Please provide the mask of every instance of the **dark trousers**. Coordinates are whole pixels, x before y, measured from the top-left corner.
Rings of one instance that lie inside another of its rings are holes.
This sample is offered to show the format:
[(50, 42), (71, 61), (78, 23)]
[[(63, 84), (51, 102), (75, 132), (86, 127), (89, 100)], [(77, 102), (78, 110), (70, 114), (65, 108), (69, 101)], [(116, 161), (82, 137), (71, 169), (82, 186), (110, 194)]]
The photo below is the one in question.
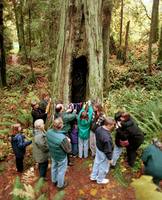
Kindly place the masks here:
[(17, 158), (16, 156), (16, 167), (18, 172), (23, 172), (23, 159), (25, 158), (21, 157), (23, 158)]
[(40, 177), (46, 177), (46, 174), (48, 166), (48, 160), (42, 163), (39, 163), (39, 167), (38, 165)]
[(136, 159), (136, 150), (135, 149), (127, 148), (127, 158), (128, 164), (132, 167), (133, 167)]

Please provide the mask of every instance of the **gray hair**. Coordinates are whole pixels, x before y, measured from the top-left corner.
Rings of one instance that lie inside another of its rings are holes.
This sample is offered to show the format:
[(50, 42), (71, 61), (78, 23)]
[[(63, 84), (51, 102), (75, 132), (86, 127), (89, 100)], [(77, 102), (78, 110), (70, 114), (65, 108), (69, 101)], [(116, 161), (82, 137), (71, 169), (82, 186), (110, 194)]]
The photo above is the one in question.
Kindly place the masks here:
[(41, 119), (37, 119), (34, 123), (35, 130), (36, 129), (43, 129), (44, 127), (44, 121)]

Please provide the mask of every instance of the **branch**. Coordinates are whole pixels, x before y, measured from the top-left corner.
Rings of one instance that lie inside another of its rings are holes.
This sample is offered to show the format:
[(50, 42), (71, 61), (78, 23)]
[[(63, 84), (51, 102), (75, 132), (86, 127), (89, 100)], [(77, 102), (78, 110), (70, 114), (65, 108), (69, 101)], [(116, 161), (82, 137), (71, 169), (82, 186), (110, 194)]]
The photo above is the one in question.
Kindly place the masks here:
[(140, 0), (140, 2), (144, 9), (147, 17), (148, 17), (149, 20), (151, 20), (151, 18), (148, 13), (146, 7), (143, 2), (144, 1)]

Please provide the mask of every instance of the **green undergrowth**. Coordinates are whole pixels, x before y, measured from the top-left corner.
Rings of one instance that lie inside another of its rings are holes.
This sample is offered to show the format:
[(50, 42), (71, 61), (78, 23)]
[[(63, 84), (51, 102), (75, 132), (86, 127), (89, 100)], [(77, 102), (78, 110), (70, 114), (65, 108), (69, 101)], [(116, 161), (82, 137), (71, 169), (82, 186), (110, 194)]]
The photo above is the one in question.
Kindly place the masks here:
[(137, 122), (140, 128), (141, 128), (145, 135), (145, 139), (148, 143), (149, 142), (151, 141), (153, 137), (161, 137), (162, 131), (162, 92), (158, 90), (153, 90), (149, 91), (142, 89), (130, 89), (125, 87), (118, 90), (114, 90), (110, 92), (108, 98), (105, 99), (105, 106), (106, 110), (109, 115), (114, 115), (114, 113), (120, 110), (123, 110), (129, 112)]

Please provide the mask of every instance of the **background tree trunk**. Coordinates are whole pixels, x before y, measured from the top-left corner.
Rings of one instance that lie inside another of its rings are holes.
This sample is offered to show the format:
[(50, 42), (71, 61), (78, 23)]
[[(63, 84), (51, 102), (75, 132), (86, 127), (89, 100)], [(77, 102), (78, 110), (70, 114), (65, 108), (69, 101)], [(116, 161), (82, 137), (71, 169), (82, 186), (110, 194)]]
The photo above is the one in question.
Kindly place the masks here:
[[(90, 0), (69, 0), (65, 1), (63, 0), (62, 3), (60, 25), (58, 45), (57, 50), (56, 61), (53, 65), (53, 96), (56, 100), (60, 99), (67, 103), (71, 100), (71, 92), (72, 88), (71, 83), (72, 79), (71, 74), (72, 69), (73, 61), (83, 55), (87, 59), (88, 65), (88, 72), (84, 75), (87, 76), (86, 95), (86, 99), (95, 99), (98, 97), (102, 102), (103, 98), (103, 83), (104, 73), (108, 73), (103, 70), (103, 54), (108, 52), (108, 41), (110, 19), (110, 13), (103, 13), (103, 5), (106, 1), (98, 0), (88, 1)], [(103, 48), (103, 39), (107, 42)], [(106, 4), (110, 6), (111, 6), (111, 1), (107, 0), (110, 4)], [(108, 22), (104, 21), (104, 17), (107, 18)], [(105, 30), (103, 27), (104, 24)], [(108, 26), (106, 30), (107, 24)]]
[(125, 0), (121, 0), (121, 6), (120, 19), (120, 34), (119, 43), (119, 47), (121, 47), (122, 43), (122, 36), (123, 22), (123, 12), (124, 2), (123, 1)]
[(159, 0), (153, 0), (153, 4), (152, 13), (151, 25), (153, 30), (152, 31), (152, 43), (156, 43), (158, 41), (159, 37)]
[(126, 62), (127, 56), (128, 42), (129, 33), (130, 21), (127, 22), (126, 31), (125, 40), (125, 44), (123, 56), (123, 64)]
[(110, 35), (110, 28), (111, 16), (112, 4), (110, 4), (110, 2), (106, 0), (103, 0), (102, 10), (103, 16), (103, 27), (102, 31), (103, 47), (103, 61), (104, 77), (104, 91), (107, 92), (110, 84), (109, 79), (109, 63), (108, 65), (109, 51)]
[(159, 4), (159, 0), (155, 0), (153, 1), (152, 12), (151, 22), (150, 31), (149, 41), (148, 54), (148, 63), (149, 71), (151, 72), (152, 56), (152, 43), (156, 42), (158, 38), (158, 16)]
[(3, 0), (0, 0), (0, 87), (6, 86), (7, 85), (6, 80), (6, 66), (5, 57), (4, 44), (3, 29)]
[(32, 2), (31, 1), (33, 0), (28, 0), (28, 29), (29, 33), (28, 31), (29, 37), (29, 64), (31, 69), (32, 81), (34, 83), (36, 83), (35, 75), (33, 67), (32, 58), (32, 53), (31, 52), (32, 48), (32, 44), (31, 31), (31, 10)]
[(159, 43), (158, 54), (158, 60), (157, 58), (158, 64), (159, 62), (161, 67), (162, 65), (162, 25), (161, 27), (161, 31)]

